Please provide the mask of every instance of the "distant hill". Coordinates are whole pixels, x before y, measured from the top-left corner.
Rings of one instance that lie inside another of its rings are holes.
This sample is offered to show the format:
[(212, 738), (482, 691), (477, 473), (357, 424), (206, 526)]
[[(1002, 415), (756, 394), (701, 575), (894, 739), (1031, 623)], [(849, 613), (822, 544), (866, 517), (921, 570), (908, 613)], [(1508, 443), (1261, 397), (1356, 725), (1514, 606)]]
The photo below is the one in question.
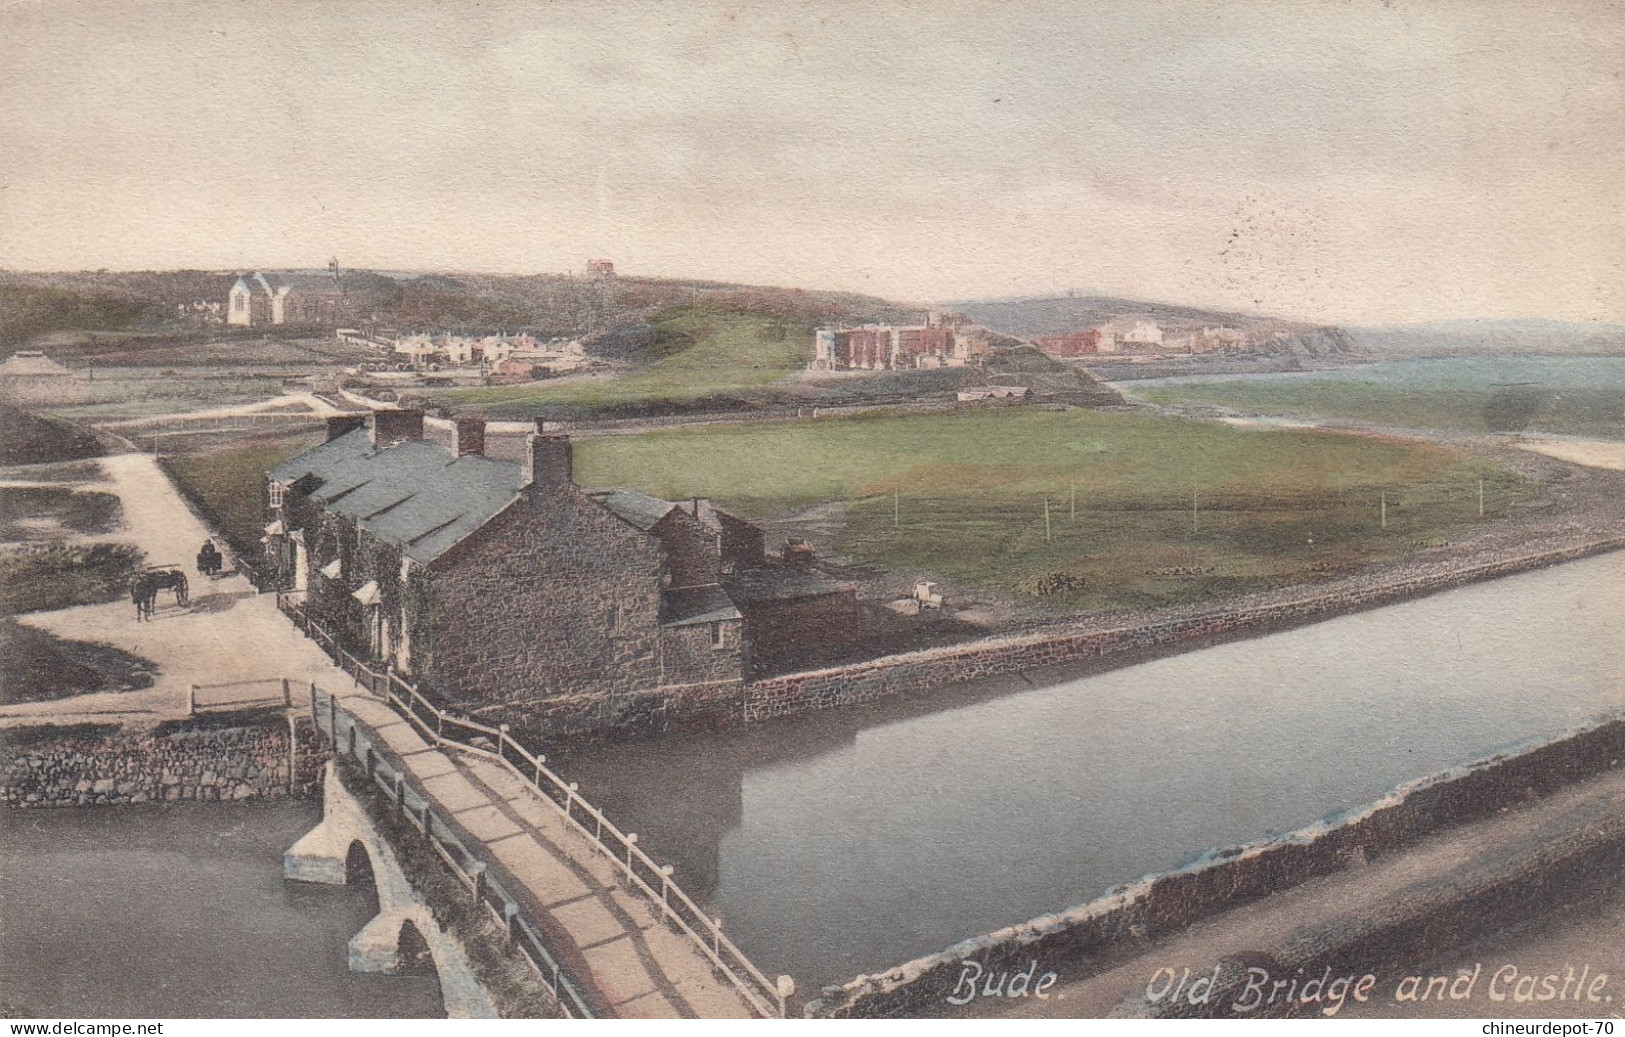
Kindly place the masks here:
[(1228, 326), (1235, 328), (1248, 328), (1261, 325), (1277, 326), (1289, 323), (1270, 318), (1114, 297), (1090, 295), (953, 302), (946, 305), (995, 330), (1023, 338), (1054, 335), (1083, 330), (1116, 320), (1150, 320), (1164, 327)]
[(1319, 358), (1355, 352), (1355, 346), (1340, 328), (1291, 321), (1276, 318), (1107, 296), (1083, 295), (1072, 296), (952, 302), (946, 307), (1004, 334), (1026, 339), (1084, 330), (1115, 321), (1153, 321), (1166, 332), (1177, 333), (1207, 327), (1229, 327), (1247, 334), (1249, 352)]
[[(688, 306), (761, 313), (800, 323), (920, 320), (925, 308), (852, 293), (734, 284), (701, 280), (619, 277), (597, 278), (558, 274), (514, 275), (348, 270), (344, 274), (358, 312), (355, 319), (402, 330), (529, 331), (545, 337), (582, 337), (589, 352), (615, 360), (655, 360), (681, 345), (654, 336), (647, 326), (658, 315)], [(185, 335), (204, 329), (176, 316), (176, 307), (199, 299), (223, 301), (236, 276), (230, 272), (185, 270), (125, 272), (0, 272), (0, 347), (25, 345), (55, 332), (87, 331)], [(230, 334), (229, 329), (213, 324), (212, 335)]]
[(1625, 324), (1575, 323), (1540, 320), (1455, 320), (1401, 325), (1349, 328), (1350, 337), (1363, 349), (1388, 355), (1412, 355), (1518, 353), (1596, 355), (1625, 355)]

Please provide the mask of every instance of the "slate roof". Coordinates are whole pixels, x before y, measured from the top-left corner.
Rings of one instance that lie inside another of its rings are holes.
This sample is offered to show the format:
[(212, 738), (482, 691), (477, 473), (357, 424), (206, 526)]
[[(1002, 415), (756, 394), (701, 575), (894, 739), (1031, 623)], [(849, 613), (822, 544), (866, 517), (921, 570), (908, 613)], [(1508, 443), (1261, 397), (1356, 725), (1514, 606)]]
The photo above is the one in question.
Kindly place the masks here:
[(357, 429), (271, 469), (270, 477), (288, 484), (310, 476), (320, 481), (309, 497), (327, 510), (355, 522), (359, 527), (400, 548), (406, 556), (421, 563), (430, 563), (475, 531), (518, 498), (525, 479), (522, 465), (475, 456), (452, 457), (447, 450), (426, 441), (411, 441), (376, 451), (366, 429)]
[(303, 294), (326, 295), (343, 294), (343, 287), (335, 281), (331, 273), (273, 272), (257, 271), (251, 274), (238, 276), (237, 283), (252, 291), (260, 291), (274, 296), (282, 289), (296, 290)]
[(734, 605), (727, 593), (716, 585), (702, 587), (667, 590), (662, 593), (660, 623), (665, 626), (686, 626), (741, 619), (742, 615)]
[(592, 498), (613, 513), (639, 530), (647, 532), (675, 508), (676, 504), (633, 491), (617, 489), (590, 493)]

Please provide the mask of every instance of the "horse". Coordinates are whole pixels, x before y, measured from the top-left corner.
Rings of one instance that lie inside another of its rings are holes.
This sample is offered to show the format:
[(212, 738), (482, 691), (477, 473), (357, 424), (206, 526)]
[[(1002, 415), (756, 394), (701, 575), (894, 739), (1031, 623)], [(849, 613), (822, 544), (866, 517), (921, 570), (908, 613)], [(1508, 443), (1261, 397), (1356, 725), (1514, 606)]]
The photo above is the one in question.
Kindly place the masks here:
[(136, 610), (136, 618), (138, 622), (152, 617), (158, 592), (162, 590), (171, 590), (175, 596), (175, 602), (179, 607), (189, 603), (189, 586), (185, 574), (177, 568), (148, 570), (137, 574), (131, 582), (131, 598)]

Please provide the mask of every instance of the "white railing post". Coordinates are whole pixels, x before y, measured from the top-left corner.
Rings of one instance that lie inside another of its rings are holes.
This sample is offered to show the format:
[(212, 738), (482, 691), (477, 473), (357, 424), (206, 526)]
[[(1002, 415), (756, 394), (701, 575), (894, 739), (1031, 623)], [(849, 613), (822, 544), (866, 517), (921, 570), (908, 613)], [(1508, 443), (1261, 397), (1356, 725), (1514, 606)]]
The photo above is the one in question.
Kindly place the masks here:
[(504, 743), (508, 740), (508, 732), (511, 726), (507, 724), (500, 724), (498, 728), (498, 755), (499, 759), (506, 763), (503, 751)]
[(626, 834), (625, 839), (627, 849), (626, 860), (626, 864), (627, 874), (629, 879), (633, 877), (633, 856), (634, 848), (638, 840), (638, 836), (635, 832)]
[(670, 883), (670, 877), (673, 871), (673, 866), (668, 864), (660, 867), (661, 879), (661, 898), (663, 913), (669, 916), (671, 912), (668, 899), (668, 894)]

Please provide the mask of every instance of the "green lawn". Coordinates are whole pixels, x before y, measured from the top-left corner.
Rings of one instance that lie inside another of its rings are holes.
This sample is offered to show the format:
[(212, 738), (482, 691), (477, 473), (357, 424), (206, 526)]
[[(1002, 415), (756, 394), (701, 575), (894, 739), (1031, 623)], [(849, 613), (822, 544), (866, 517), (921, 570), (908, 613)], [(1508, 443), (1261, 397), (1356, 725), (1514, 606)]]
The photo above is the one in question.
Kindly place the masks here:
[(1328, 578), (1450, 538), (1454, 531), (1478, 523), (1478, 481), (1484, 480), (1487, 521), (1527, 493), (1516, 475), (1435, 446), (1322, 432), (1241, 429), (1134, 414), (1026, 409), (923, 416), (876, 416), (768, 426), (697, 428), (582, 441), (577, 448), (577, 476), (585, 485), (624, 485), (670, 499), (702, 494), (757, 519), (784, 518), (825, 503), (816, 519), (842, 553), (895, 570), (927, 572), (1072, 609), (1116, 610), (1208, 599), (1310, 579)]
[(556, 385), (530, 385), (459, 390), (437, 396), (437, 400), (460, 410), (482, 411), (491, 419), (528, 418), (542, 409), (571, 412), (658, 401), (683, 401), (725, 394), (780, 381), (802, 368), (811, 356), (812, 325), (762, 313), (706, 310), (668, 310), (654, 322), (665, 343), (691, 343), (624, 377)]
[(260, 540), (265, 522), (262, 493), (267, 471), (284, 460), (308, 449), (322, 441), (323, 433), (314, 432), (266, 441), (257, 441), (243, 447), (164, 458), (161, 462), (179, 489), (238, 552), (252, 558), (261, 554)]

